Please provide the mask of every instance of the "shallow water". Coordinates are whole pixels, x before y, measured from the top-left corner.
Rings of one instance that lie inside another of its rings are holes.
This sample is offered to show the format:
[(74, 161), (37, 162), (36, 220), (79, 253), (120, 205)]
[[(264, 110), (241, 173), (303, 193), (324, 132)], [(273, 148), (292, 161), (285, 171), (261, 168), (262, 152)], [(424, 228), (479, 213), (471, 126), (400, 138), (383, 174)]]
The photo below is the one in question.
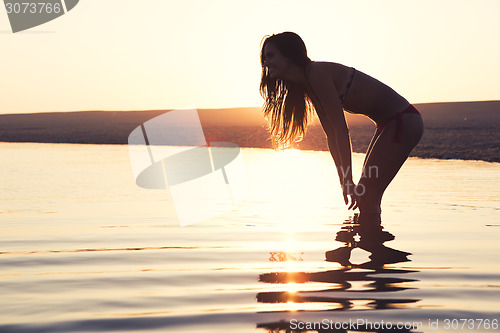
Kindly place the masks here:
[[(280, 153), (262, 149), (242, 149), (249, 194), (237, 207), (218, 216), (186, 227), (180, 227), (167, 190), (145, 190), (134, 184), (127, 146), (0, 143), (0, 194), (0, 295), (1, 299), (0, 332), (268, 332), (303, 327), (302, 332), (317, 332), (319, 323), (328, 328), (350, 323), (350, 331), (380, 331), (381, 324), (406, 325), (406, 332), (498, 331), (495, 320), (500, 320), (500, 212), (498, 206), (500, 164), (475, 161), (410, 159), (387, 190), (383, 205), (383, 224), (396, 238), (383, 244), (390, 248), (412, 253), (406, 261), (368, 266), (368, 253), (358, 247), (352, 250), (349, 266), (325, 260), (325, 252), (344, 247), (334, 238), (351, 214), (344, 207), (330, 156), (327, 152), (295, 151)], [(360, 166), (364, 156), (355, 153), (352, 164)], [(396, 261), (392, 256), (380, 260)]]

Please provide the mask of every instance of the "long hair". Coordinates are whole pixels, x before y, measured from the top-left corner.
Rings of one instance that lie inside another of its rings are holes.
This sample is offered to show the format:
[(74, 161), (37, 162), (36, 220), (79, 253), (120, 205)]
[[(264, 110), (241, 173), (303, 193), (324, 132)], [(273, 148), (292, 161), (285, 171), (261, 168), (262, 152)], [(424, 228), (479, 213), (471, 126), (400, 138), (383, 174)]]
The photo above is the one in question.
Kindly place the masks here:
[(292, 32), (284, 32), (282, 33), (265, 37), (260, 54), (261, 59), (262, 73), (260, 85), (260, 94), (265, 100), (263, 108), (264, 115), (268, 121), (269, 125), (268, 127), (273, 145), (274, 149), (283, 149), (289, 147), (295, 142), (301, 141), (305, 134), (310, 119), (313, 106), (311, 100), (307, 94), (307, 88), (305, 83), (296, 83), (277, 78), (271, 78), (268, 70), (264, 64), (265, 59), (264, 54), (264, 49), (270, 42), (280, 51), (283, 56), (303, 70), (305, 74), (305, 68), (311, 61), (307, 54), (306, 46), (300, 36)]

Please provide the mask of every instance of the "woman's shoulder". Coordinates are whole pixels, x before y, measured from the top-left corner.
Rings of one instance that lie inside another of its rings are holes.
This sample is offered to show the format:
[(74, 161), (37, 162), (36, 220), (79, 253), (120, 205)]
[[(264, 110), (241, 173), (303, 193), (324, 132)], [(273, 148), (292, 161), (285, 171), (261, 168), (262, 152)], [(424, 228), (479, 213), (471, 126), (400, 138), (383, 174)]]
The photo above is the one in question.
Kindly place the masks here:
[(350, 68), (350, 67), (344, 65), (339, 63), (334, 62), (322, 61), (313, 61), (307, 66), (312, 70), (319, 70), (326, 71), (324, 70), (341, 71), (346, 70)]
[(345, 73), (349, 72), (351, 67), (348, 67), (342, 64), (333, 62), (319, 61), (313, 61), (308, 65), (307, 70), (308, 76), (324, 76), (326, 75), (335, 78), (341, 77), (345, 76)]
[(321, 85), (323, 85), (328, 82), (330, 83), (338, 90), (342, 83), (348, 75), (351, 69), (345, 65), (333, 62), (317, 62), (315, 61), (310, 64), (306, 70), (306, 74), (308, 82), (315, 83)]

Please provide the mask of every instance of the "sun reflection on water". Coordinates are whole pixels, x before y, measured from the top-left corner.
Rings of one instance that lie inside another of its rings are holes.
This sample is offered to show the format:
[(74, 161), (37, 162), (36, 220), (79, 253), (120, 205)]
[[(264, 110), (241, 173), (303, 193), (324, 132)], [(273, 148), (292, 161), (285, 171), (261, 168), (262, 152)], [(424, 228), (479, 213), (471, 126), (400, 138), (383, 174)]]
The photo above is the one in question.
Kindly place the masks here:
[[(366, 234), (353, 219), (348, 219), (342, 226), (337, 235), (337, 240), (341, 239), (345, 246), (325, 252), (326, 262), (341, 263), (341, 268), (327, 267), (311, 267), (303, 258), (304, 242), (296, 238), (299, 234), (289, 231), (278, 246), (278, 251), (270, 252), (271, 256), (268, 261), (280, 263), (280, 267), (276, 267), (274, 272), (261, 274), (258, 281), (272, 284), (272, 290), (268, 289), (257, 294), (258, 302), (266, 304), (267, 311), (283, 311), (287, 312), (336, 310), (351, 311), (382, 309), (398, 309), (414, 307), (420, 300), (416, 298), (386, 296), (382, 292), (408, 290), (412, 288), (409, 283), (419, 281), (399, 275), (415, 272), (410, 270), (391, 268), (385, 265), (408, 261), (407, 257), (410, 253), (386, 247), (383, 243), (394, 239), (394, 235), (384, 231), (379, 234)], [(360, 263), (348, 262), (353, 259), (364, 259)], [(363, 258), (358, 255), (351, 256), (352, 252), (356, 253), (361, 252)], [(353, 239), (356, 232), (360, 235), (358, 240)]]

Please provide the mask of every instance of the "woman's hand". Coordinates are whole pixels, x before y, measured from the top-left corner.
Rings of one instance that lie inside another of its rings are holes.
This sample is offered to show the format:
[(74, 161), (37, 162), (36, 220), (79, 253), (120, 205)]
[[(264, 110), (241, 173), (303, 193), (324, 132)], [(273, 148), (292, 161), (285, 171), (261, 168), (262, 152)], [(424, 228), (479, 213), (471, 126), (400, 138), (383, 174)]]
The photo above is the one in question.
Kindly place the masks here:
[[(352, 180), (345, 180), (342, 186), (344, 200), (345, 204), (349, 206), (348, 208), (349, 210), (351, 209), (355, 210), (358, 206), (359, 199), (355, 192), (356, 186)], [(350, 205), (349, 202), (349, 196), (350, 198)]]

